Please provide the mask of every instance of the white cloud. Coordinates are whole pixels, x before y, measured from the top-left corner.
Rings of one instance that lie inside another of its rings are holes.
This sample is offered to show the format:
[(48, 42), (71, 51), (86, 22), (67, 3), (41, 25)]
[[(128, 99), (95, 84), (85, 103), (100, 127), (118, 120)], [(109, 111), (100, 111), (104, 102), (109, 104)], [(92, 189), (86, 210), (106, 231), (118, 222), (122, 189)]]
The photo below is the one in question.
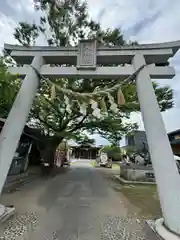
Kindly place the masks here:
[[(105, 27), (114, 27), (112, 26), (118, 27), (120, 26), (124, 31), (130, 29), (128, 28), (132, 28), (135, 24), (139, 23), (144, 20), (152, 18), (153, 16), (156, 17), (162, 12), (169, 10), (169, 7), (175, 6), (175, 5), (179, 4), (179, 0), (174, 0), (173, 3), (169, 0), (158, 0), (160, 1), (152, 0), (145, 0), (147, 1), (141, 0), (136, 1), (132, 0), (113, 0), (115, 1), (109, 0), (104, 1), (100, 0), (95, 2), (94, 0), (89, 0), (88, 3), (90, 7), (90, 11), (92, 16), (98, 18), (96, 17), (100, 14), (101, 18), (100, 19), (101, 24)], [(96, 8), (94, 7), (96, 4)]]
[(95, 134), (90, 137), (93, 138), (96, 140), (96, 146), (103, 145), (108, 145), (111, 143), (107, 142), (109, 141), (103, 138), (97, 134)]
[(159, 42), (170, 41), (180, 39), (180, 31), (177, 31), (178, 27), (179, 29), (180, 21), (180, 17), (179, 12), (180, 6), (180, 2), (178, 1), (177, 5), (173, 5), (169, 10), (167, 10), (160, 15), (150, 26), (141, 30), (139, 34), (135, 36), (136, 40), (138, 40), (140, 42)]
[(13, 36), (14, 29), (17, 25), (15, 21), (13, 21), (13, 20), (2, 13), (0, 11), (0, 48), (2, 48), (4, 44), (4, 43), (15, 44), (16, 44), (16, 42)]
[(15, 3), (17, 4), (15, 4), (14, 0), (6, 0), (6, 1), (9, 6), (10, 7), (16, 11), (19, 13), (17, 14), (24, 12), (24, 11), (28, 13), (33, 13), (34, 11), (34, 1), (32, 0), (19, 0)]

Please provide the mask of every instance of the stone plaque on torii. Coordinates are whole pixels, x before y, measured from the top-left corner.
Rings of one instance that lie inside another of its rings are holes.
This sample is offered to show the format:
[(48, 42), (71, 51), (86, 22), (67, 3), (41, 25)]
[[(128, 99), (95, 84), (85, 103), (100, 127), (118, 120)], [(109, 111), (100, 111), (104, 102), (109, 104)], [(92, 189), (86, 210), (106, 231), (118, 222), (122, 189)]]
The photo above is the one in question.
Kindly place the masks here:
[(96, 69), (96, 41), (86, 40), (80, 42), (78, 52), (77, 59), (77, 66), (76, 64), (77, 69)]
[[(51, 79), (60, 77), (75, 78), (117, 79), (124, 80), (142, 66), (146, 66), (136, 75), (137, 96), (139, 100), (146, 133), (157, 185), (158, 189), (163, 216), (163, 222), (160, 220), (155, 223), (158, 225), (157, 231), (163, 236), (164, 232), (170, 230), (171, 237), (178, 237), (180, 233), (180, 178), (173, 155), (159, 108), (152, 84), (151, 79), (171, 79), (176, 75), (173, 67), (167, 64), (169, 58), (173, 57), (180, 47), (180, 41), (154, 44), (145, 44), (133, 46), (109, 47), (101, 46), (97, 46), (95, 41), (87, 40), (80, 41), (79, 47), (57, 47), (39, 46), (27, 47), (5, 44), (4, 48), (9, 51), (16, 63), (25, 66), (19, 67), (10, 67), (9, 70), (12, 74), (19, 74), (24, 80), (1, 133), (0, 140), (0, 190), (1, 192), (19, 140), (30, 110), (35, 95), (40, 83), (39, 78), (35, 69), (43, 76)], [(49, 64), (58, 64), (63, 66), (50, 67)], [(72, 65), (72, 67), (64, 67), (65, 64)], [(115, 67), (106, 65), (117, 65)], [(166, 228), (162, 225), (165, 223)]]

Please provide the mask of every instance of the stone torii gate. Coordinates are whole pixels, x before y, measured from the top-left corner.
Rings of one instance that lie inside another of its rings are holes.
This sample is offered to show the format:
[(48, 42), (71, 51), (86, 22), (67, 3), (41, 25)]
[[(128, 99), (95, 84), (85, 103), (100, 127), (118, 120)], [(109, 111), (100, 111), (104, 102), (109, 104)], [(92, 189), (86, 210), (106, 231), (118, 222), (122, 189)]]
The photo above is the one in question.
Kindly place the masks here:
[[(19, 65), (25, 65), (21, 67), (10, 67), (9, 70), (12, 74), (18, 74), (24, 77), (21, 88), (18, 94), (1, 133), (0, 140), (0, 192), (2, 189), (21, 134), (27, 119), (33, 100), (38, 88), (40, 81), (34, 69), (37, 69), (41, 75), (50, 79), (60, 77), (73, 78), (119, 79), (123, 80), (132, 74), (143, 65), (147, 64), (136, 77), (137, 91), (147, 137), (148, 144), (156, 179), (164, 221), (164, 226), (161, 221), (155, 223), (158, 225), (157, 231), (162, 235), (167, 233), (176, 238), (180, 233), (180, 178), (173, 155), (153, 88), (151, 79), (169, 79), (175, 77), (175, 72), (173, 68), (167, 64), (169, 58), (173, 57), (180, 47), (180, 41), (155, 44), (146, 44), (134, 46), (112, 47), (96, 46), (96, 41), (86, 40), (80, 41), (79, 47), (49, 47), (45, 46), (41, 47), (27, 47), (5, 44), (5, 48)], [(72, 67), (59, 66), (51, 67), (47, 64), (71, 64)], [(116, 66), (102, 66), (107, 64), (116, 64)], [(123, 64), (123, 66), (117, 66), (117, 65)]]

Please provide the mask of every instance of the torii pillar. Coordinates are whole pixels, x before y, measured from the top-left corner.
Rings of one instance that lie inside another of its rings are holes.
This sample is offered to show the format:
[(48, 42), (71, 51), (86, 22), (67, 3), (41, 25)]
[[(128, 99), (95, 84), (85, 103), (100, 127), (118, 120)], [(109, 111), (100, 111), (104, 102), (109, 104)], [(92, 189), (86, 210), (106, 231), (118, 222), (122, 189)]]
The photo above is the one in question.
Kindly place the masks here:
[[(164, 219), (164, 223), (166, 227), (176, 234), (180, 235), (180, 177), (172, 151), (165, 127), (154, 91), (152, 84), (151, 79), (146, 68), (144, 68), (138, 75), (136, 80), (137, 92), (139, 101), (148, 143), (150, 154), (152, 161), (154, 171), (159, 194), (161, 207)], [(135, 69), (136, 69), (145, 64), (145, 60), (142, 54), (136, 54), (133, 59), (132, 63), (133, 63)], [(156, 222), (156, 229), (163, 238), (167, 233), (165, 227), (164, 229), (162, 225), (163, 223), (162, 219)], [(173, 240), (173, 234), (171, 239)]]
[[(7, 177), (14, 155), (24, 127), (26, 123), (32, 103), (38, 88), (40, 80), (34, 70), (31, 68), (24, 79), (22, 83), (21, 87), (10, 112), (2, 130), (0, 136), (0, 193), (1, 193)], [(7, 218), (14, 214), (15, 208), (13, 207), (6, 207), (0, 204), (0, 220), (3, 221)], [(35, 56), (31, 64), (38, 69), (42, 66), (44, 62), (42, 56)]]

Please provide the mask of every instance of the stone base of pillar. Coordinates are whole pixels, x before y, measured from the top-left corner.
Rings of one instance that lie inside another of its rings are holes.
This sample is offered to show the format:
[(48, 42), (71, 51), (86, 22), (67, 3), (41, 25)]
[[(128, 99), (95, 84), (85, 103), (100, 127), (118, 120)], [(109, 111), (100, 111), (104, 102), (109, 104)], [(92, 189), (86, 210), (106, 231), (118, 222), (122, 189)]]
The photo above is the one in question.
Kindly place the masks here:
[(0, 223), (4, 222), (9, 219), (9, 218), (15, 214), (15, 210), (14, 206), (5, 206), (0, 204)]
[(177, 235), (173, 233), (166, 228), (163, 223), (164, 223), (163, 217), (155, 221), (151, 221), (151, 220), (146, 221), (147, 227), (148, 227), (147, 232), (149, 238), (147, 239), (154, 240), (180, 240), (180, 236)]

